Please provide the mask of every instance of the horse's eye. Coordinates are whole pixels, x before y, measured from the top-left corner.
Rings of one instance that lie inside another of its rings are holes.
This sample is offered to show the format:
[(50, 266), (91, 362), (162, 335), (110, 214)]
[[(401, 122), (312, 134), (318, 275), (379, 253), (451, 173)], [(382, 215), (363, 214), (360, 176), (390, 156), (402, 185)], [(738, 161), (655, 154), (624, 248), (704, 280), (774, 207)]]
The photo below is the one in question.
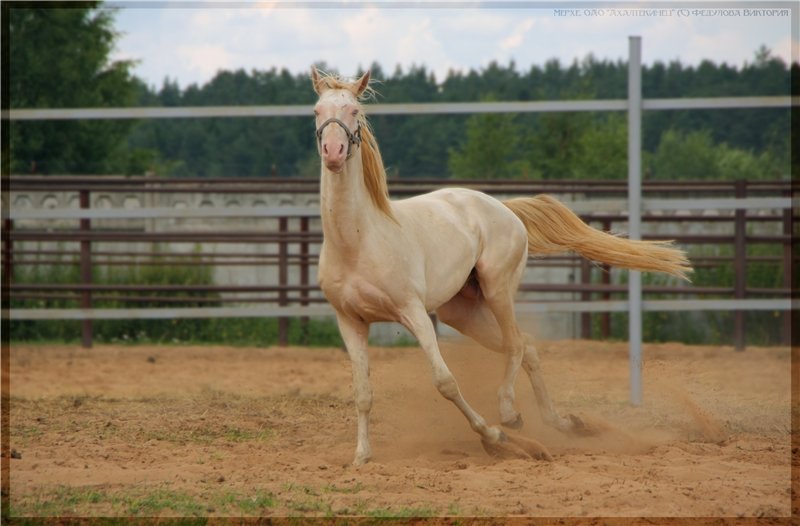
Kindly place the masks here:
[(354, 117), (358, 115), (359, 111), (358, 109), (354, 109), (352, 112), (352, 116), (354, 116)]

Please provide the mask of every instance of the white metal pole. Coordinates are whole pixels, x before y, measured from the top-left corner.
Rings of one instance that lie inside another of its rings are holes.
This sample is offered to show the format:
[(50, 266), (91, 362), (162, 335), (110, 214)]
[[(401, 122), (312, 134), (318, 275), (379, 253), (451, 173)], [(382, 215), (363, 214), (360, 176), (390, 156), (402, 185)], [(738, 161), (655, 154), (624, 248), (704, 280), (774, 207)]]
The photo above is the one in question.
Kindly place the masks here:
[[(641, 239), (641, 132), (642, 128), (641, 36), (629, 36), (628, 94), (628, 209), (629, 221), (628, 230), (629, 238), (636, 240)], [(638, 406), (642, 404), (642, 301), (641, 272), (631, 271), (629, 275), (628, 293), (629, 297), (629, 357), (630, 379), (630, 400), (632, 405)]]

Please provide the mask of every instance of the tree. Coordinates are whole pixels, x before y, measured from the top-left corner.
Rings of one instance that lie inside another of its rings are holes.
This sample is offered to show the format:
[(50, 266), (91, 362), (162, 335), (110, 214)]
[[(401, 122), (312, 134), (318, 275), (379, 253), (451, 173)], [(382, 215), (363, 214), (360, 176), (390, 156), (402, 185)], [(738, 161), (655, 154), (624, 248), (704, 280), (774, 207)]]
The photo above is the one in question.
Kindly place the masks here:
[[(442, 177), (449, 173), (458, 177), (625, 178), (627, 147), (625, 115), (581, 112), (479, 116), (462, 114), (398, 115), (371, 114), (369, 105), (366, 110), (391, 177)], [(319, 176), (312, 121), (307, 116), (263, 119), (247, 118), (234, 119), (154, 120), (140, 122), (129, 136), (129, 148), (158, 152), (151, 162), (144, 154), (131, 167), (154, 163), (172, 176), (298, 175)], [(664, 141), (658, 164), (652, 165), (654, 176), (732, 177), (763, 166), (749, 161), (768, 161), (773, 177), (787, 173), (792, 146), (790, 108), (743, 108), (725, 110), (682, 110), (643, 113), (643, 148), (652, 161), (663, 137)], [(598, 60), (591, 55), (567, 65), (554, 60), (520, 73), (513, 62), (506, 65), (492, 63), (482, 70), (452, 71), (439, 83), (423, 65), (384, 71), (377, 63), (370, 66), (374, 78), (381, 80), (375, 103), (615, 99), (627, 97), (627, 64), (621, 61)], [(793, 78), (786, 64), (774, 58), (766, 48), (757, 51), (754, 63), (738, 67), (706, 61), (694, 67), (675, 61), (643, 67), (643, 91), (647, 98), (778, 95), (789, 93)], [(275, 69), (220, 71), (210, 82), (181, 89), (175, 81), (167, 79), (161, 88), (148, 88), (137, 96), (138, 104), (190, 106), (237, 104), (313, 104), (314, 96), (307, 74)], [(698, 169), (699, 146), (716, 148), (709, 171)], [(707, 129), (708, 137), (699, 137), (699, 145), (690, 144), (688, 134)], [(691, 152), (685, 160), (669, 158), (668, 150)], [(321, 69), (336, 69), (320, 63)]]
[(706, 130), (691, 132), (686, 134), (670, 129), (663, 134), (659, 144), (652, 158), (652, 174), (655, 179), (668, 180), (706, 179), (710, 180), (718, 178), (719, 172), (711, 134)]
[(538, 121), (530, 138), (530, 147), (528, 151), (529, 161), (535, 172), (545, 179), (569, 179), (574, 177), (574, 171), (581, 154), (581, 138), (591, 118), (587, 113), (548, 113), (541, 116)]
[[(70, 4), (11, 4), (3, 11), (8, 15), (9, 59), (8, 91), (10, 108), (118, 107), (133, 104), (142, 87), (130, 74), (132, 61), (109, 61), (117, 34), (113, 30), (113, 11), (99, 6), (100, 2), (81, 2)], [(12, 171), (47, 173), (106, 173), (124, 166), (126, 159), (125, 140), (132, 124), (127, 121), (12, 121), (10, 127), (10, 166)]]
[(575, 165), (572, 171), (576, 179), (595, 179), (599, 180), (622, 179), (627, 178), (627, 124), (625, 116), (620, 114), (610, 114), (605, 118), (588, 126), (578, 140), (578, 154), (574, 161)]
[(725, 143), (714, 143), (710, 132), (706, 130), (691, 132), (686, 134), (673, 130), (668, 130), (662, 136), (655, 153), (646, 157), (654, 178), (662, 180), (700, 179), (715, 180), (730, 180), (749, 179), (753, 180), (780, 179), (786, 176), (789, 170), (789, 162), (785, 159), (777, 158), (768, 152), (757, 154), (749, 150), (732, 147)]
[(452, 175), (457, 178), (491, 179), (526, 178), (530, 176), (530, 164), (522, 157), (523, 131), (516, 123), (512, 114), (487, 114), (474, 116), (467, 120), (465, 141), (460, 148), (450, 151), (448, 164)]

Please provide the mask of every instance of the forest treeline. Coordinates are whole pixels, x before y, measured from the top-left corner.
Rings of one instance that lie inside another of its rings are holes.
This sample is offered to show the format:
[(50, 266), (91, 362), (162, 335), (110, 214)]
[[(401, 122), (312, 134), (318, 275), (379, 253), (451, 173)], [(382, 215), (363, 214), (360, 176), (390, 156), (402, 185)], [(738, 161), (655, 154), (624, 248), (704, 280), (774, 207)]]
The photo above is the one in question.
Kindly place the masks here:
[[(11, 123), (11, 173), (69, 174), (146, 173), (177, 177), (276, 176), (317, 177), (319, 169), (311, 107), (316, 98), (307, 75), (277, 69), (220, 71), (208, 83), (181, 88), (174, 79), (165, 79), (160, 87), (150, 86), (131, 74), (133, 62), (108, 63), (107, 52), (114, 37), (112, 16), (92, 3), (85, 9), (12, 9), (10, 22), (11, 38), (10, 102), (12, 108), (67, 107), (258, 105), (308, 104), (309, 117), (164, 119), (133, 121), (15, 121)], [(570, 179), (611, 179), (627, 177), (627, 118), (624, 112), (376, 116), (370, 118), (390, 176), (415, 177)], [(762, 109), (645, 111), (643, 123), (644, 168), (650, 178), (689, 179), (788, 178), (791, 155), (790, 109)], [(378, 64), (371, 64), (372, 78), (379, 79), (377, 103), (414, 102), (519, 101), (594, 99), (621, 99), (627, 96), (627, 62), (585, 57), (566, 65), (555, 60), (523, 70), (512, 64), (493, 63), (479, 70), (452, 71), (442, 80), (424, 66), (388, 71)], [(764, 47), (754, 51), (753, 60), (739, 67), (705, 61), (695, 66), (675, 62), (644, 65), (642, 81), (644, 98), (788, 95), (797, 81), (798, 64), (788, 65)], [(82, 42), (72, 42), (77, 29)], [(341, 73), (356, 76), (363, 71)], [(321, 69), (336, 69), (320, 63)]]

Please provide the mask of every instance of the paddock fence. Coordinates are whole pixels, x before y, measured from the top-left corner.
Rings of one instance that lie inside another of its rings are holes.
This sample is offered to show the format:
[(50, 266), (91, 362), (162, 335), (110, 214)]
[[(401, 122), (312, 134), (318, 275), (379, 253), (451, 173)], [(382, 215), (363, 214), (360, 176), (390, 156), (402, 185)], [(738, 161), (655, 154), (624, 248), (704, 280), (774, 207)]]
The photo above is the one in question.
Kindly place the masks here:
[[(729, 310), (735, 312), (734, 340), (737, 350), (744, 347), (744, 311), (771, 310), (783, 314), (783, 341), (788, 341), (790, 328), (792, 256), (791, 249), (793, 187), (786, 183), (758, 198), (757, 183), (698, 183), (694, 185), (681, 183), (674, 190), (685, 197), (676, 199), (669, 194), (645, 196), (654, 183), (642, 180), (642, 115), (644, 111), (761, 108), (790, 108), (800, 105), (800, 96), (770, 96), (656, 99), (642, 97), (642, 37), (628, 36), (628, 95), (625, 99), (450, 103), (399, 103), (370, 105), (370, 113), (392, 115), (409, 114), (586, 112), (627, 112), (628, 128), (628, 171), (627, 184), (599, 183), (563, 183), (590, 190), (592, 199), (602, 195), (606, 184), (610, 184), (621, 200), (597, 214), (597, 203), (572, 202), (571, 206), (592, 222), (608, 227), (626, 219), (626, 230), (632, 239), (643, 238), (642, 228), (658, 224), (672, 214), (706, 216), (704, 226), (712, 223), (733, 225), (734, 232), (694, 232), (693, 237), (681, 231), (669, 236), (684, 244), (720, 244), (733, 246), (735, 286), (726, 288), (681, 287), (678, 299), (643, 299), (642, 274), (631, 271), (625, 300), (613, 299), (618, 292), (610, 283), (580, 283), (577, 301), (530, 302), (519, 305), (520, 310), (542, 312), (557, 310), (565, 312), (629, 312), (628, 330), (632, 404), (641, 404), (642, 311), (660, 310)], [(129, 313), (92, 308), (93, 297), (124, 291), (95, 288), (88, 280), (95, 257), (105, 256), (100, 250), (93, 250), (91, 245), (106, 242), (135, 243), (142, 232), (102, 232), (92, 222), (137, 218), (151, 225), (159, 223), (167, 210), (141, 210), (116, 217), (117, 212), (90, 207), (93, 192), (104, 191), (102, 184), (77, 188), (62, 184), (63, 191), (78, 191), (76, 211), (55, 209), (40, 217), (34, 211), (16, 212), (14, 205), (3, 229), (9, 233), (4, 251), (6, 280), (15, 264), (13, 257), (22, 257), (13, 244), (25, 242), (44, 243), (46, 235), (51, 243), (79, 242), (82, 282), (64, 290), (30, 288), (36, 284), (18, 283), (14, 294), (79, 294), (80, 309), (4, 309), (4, 315), (22, 319), (71, 318), (84, 320), (84, 345), (91, 345), (91, 319), (136, 315), (142, 317), (210, 316), (298, 316), (324, 315), (329, 312), (301, 270), (298, 284), (291, 285), (288, 279), (278, 279), (276, 286), (259, 289), (260, 293), (278, 295), (277, 305), (196, 308), (188, 311), (173, 309), (136, 309)], [(1, 108), (0, 117), (13, 121), (79, 119), (161, 119), (307, 116), (308, 107), (274, 105), (171, 108)], [(255, 204), (248, 210), (243, 207), (235, 213), (278, 223), (277, 227), (258, 232), (219, 232), (218, 243), (252, 242), (262, 244), (277, 243), (269, 264), (277, 265), (279, 276), (299, 261), (313, 262), (311, 248), (319, 245), (319, 229), (312, 226), (315, 216), (314, 207), (277, 210)], [(783, 278), (781, 285), (764, 292), (748, 288), (744, 271), (753, 260), (747, 253), (747, 245), (769, 243), (782, 246), (781, 266)], [(14, 222), (55, 220), (77, 220), (80, 226), (71, 232), (27, 232)], [(160, 232), (150, 243), (197, 243), (203, 239), (178, 230)], [(192, 211), (187, 207), (179, 216), (168, 216), (175, 223), (205, 214), (205, 221), (216, 221), (235, 212), (210, 210)], [(412, 190), (402, 188), (408, 183), (395, 181), (392, 189), (396, 197), (438, 185), (436, 181), (415, 182)], [(543, 293), (577, 284), (525, 282), (523, 294), (535, 285)], [(147, 192), (157, 192), (166, 182), (139, 184)], [(722, 264), (722, 260), (695, 258), (695, 265)], [(207, 182), (187, 180), (174, 185), (203, 185)], [(102, 183), (119, 190), (134, 180), (123, 183)], [(542, 182), (526, 187), (526, 194), (539, 186), (552, 188)], [(576, 259), (566, 259), (556, 263), (577, 266)], [(55, 178), (41, 184), (58, 189)], [(776, 225), (776, 233), (756, 225)], [(289, 246), (298, 245), (300, 254), (291, 254)], [(265, 184), (315, 184), (271, 181)], [(555, 265), (554, 260), (546, 259), (538, 265)], [(679, 223), (687, 224), (693, 220), (682, 217)], [(218, 190), (234, 182), (220, 182)], [(504, 189), (514, 193), (513, 184)]]
[[(319, 180), (292, 178), (171, 179), (152, 177), (92, 176), (11, 176), (4, 208), (9, 211), (3, 223), (3, 276), (12, 300), (68, 302), (69, 308), (10, 308), (7, 313), (11, 320), (81, 319), (83, 346), (92, 346), (92, 320), (104, 319), (278, 317), (279, 343), (287, 345), (289, 318), (331, 317), (333, 312), (316, 284), (316, 265), (322, 238), (318, 208)], [(792, 214), (792, 196), (800, 186), (790, 181), (680, 182), (644, 181), (642, 207), (643, 239), (673, 239), (683, 248), (709, 246), (730, 248), (692, 257), (695, 269), (732, 265), (735, 278), (730, 286), (696, 286), (672, 281), (644, 286), (643, 311), (732, 310), (736, 319), (732, 342), (738, 350), (745, 348), (745, 311), (769, 310), (782, 317), (781, 342), (790, 342), (793, 267), (792, 234), (800, 219)], [(610, 313), (628, 311), (627, 285), (612, 282), (612, 273), (573, 254), (530, 258), (516, 306), (519, 313), (578, 313), (580, 337), (591, 338), (593, 325), (599, 325), (600, 337), (610, 336)], [(546, 193), (556, 195), (591, 225), (609, 231), (627, 231), (627, 181), (500, 181), (403, 179), (390, 181), (390, 193), (398, 199), (449, 186), (470, 187), (500, 198)], [(98, 268), (158, 266), (207, 266), (224, 276), (254, 274), (245, 282), (223, 279), (202, 285), (154, 285), (93, 283), (93, 274)], [(71, 283), (35, 282), (15, 277), (27, 275), (14, 269), (77, 267), (79, 279)], [(780, 286), (771, 288), (748, 287), (745, 269), (752, 264), (770, 264), (781, 277)], [(110, 299), (127, 305), (148, 304), (144, 307), (98, 308), (97, 304)], [(752, 246), (780, 246), (766, 255), (755, 255)], [(193, 307), (175, 306), (190, 300)]]

